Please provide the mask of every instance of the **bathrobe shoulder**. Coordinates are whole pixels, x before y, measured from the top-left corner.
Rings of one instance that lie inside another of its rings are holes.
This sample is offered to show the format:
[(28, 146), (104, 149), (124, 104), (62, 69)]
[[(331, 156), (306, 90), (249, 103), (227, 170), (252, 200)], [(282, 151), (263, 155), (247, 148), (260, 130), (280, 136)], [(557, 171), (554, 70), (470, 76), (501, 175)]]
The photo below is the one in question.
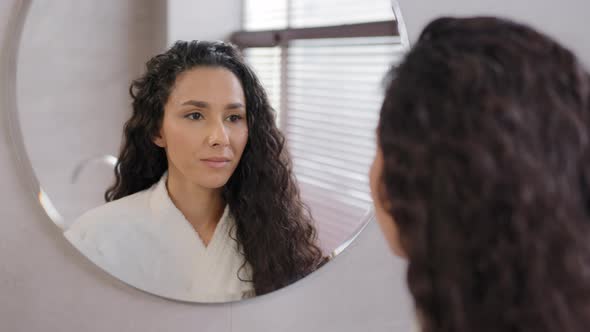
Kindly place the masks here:
[(131, 285), (155, 294), (187, 301), (210, 302), (221, 302), (238, 300), (252, 295), (251, 269), (245, 260), (235, 239), (235, 223), (227, 206), (207, 247), (205, 246), (193, 228), (171, 201), (166, 188), (165, 177), (148, 189), (105, 204), (80, 216), (65, 233), (66, 238), (80, 251), (93, 262), (111, 274)]

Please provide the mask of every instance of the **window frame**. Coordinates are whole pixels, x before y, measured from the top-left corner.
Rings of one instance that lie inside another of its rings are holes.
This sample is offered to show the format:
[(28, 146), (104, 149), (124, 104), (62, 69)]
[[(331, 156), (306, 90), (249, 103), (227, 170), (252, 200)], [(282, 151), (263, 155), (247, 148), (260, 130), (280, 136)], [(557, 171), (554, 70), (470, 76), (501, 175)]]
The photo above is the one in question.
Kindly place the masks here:
[[(287, 83), (288, 81), (288, 50), (290, 42), (295, 40), (316, 39), (351, 38), (376, 37), (397, 37), (401, 39), (398, 19), (348, 24), (330, 25), (314, 27), (296, 28), (290, 27), (290, 4), (291, 0), (287, 0), (287, 27), (281, 29), (249, 30), (243, 29), (244, 25), (244, 2), (248, 0), (241, 0), (242, 8), (241, 21), (242, 19), (242, 30), (233, 32), (229, 37), (229, 41), (234, 44), (242, 51), (248, 48), (259, 48), (278, 47), (281, 49), (280, 102), (277, 106), (278, 110), (280, 127), (284, 129), (287, 125), (288, 93)], [(394, 17), (398, 18), (393, 7)]]
[(388, 20), (384, 21), (379, 21), (362, 23), (300, 28), (291, 28), (267, 30), (253, 31), (243, 30), (232, 33), (228, 40), (242, 49), (256, 47), (264, 47), (287, 46), (290, 41), (306, 39), (343, 38), (366, 37), (385, 37), (387, 36), (400, 37), (399, 29), (397, 20)]

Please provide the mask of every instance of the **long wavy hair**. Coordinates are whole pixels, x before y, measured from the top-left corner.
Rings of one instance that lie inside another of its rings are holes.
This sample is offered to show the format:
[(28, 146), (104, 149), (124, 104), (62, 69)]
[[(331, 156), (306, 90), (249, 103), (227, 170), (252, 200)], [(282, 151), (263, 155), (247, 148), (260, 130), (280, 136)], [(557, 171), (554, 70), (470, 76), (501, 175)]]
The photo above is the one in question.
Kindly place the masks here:
[(572, 53), (548, 37), (522, 24), (491, 17), (462, 18), (441, 18), (430, 23), (400, 65), (391, 72), (378, 126), (378, 141), (384, 156), (381, 196), (398, 229), (401, 246), (409, 261), (407, 279), (424, 332), (547, 331), (590, 331), (590, 76)]
[(221, 67), (229, 70), (239, 79), (244, 90), (249, 134), (248, 141), (238, 166), (223, 189), (223, 196), (236, 222), (236, 240), (245, 258), (244, 268), (247, 261), (252, 268), (252, 281), (256, 295), (265, 294), (294, 282), (315, 270), (325, 261), (317, 242), (317, 233), (308, 208), (302, 203), (284, 138), (275, 123), (275, 113), (261, 84), (236, 47), (228, 43), (200, 41), (178, 41), (165, 53), (157, 55), (147, 62), (146, 71), (141, 77), (133, 81), (130, 87), (133, 110), (131, 117), (124, 126), (124, 139), (115, 171), (115, 184), (104, 193), (106, 201), (112, 201), (146, 189), (158, 182), (168, 167), (165, 150), (153, 143), (153, 139), (158, 133), (163, 121), (164, 107), (179, 74), (197, 67)]

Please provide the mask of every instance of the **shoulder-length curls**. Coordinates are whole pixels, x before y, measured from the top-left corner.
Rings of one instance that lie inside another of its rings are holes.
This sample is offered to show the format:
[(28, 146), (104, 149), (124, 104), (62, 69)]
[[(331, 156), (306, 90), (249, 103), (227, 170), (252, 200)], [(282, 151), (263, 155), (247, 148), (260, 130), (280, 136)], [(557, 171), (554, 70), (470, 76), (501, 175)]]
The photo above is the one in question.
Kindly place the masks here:
[(401, 245), (409, 260), (408, 281), (424, 331), (482, 332), (489, 331), (588, 331), (590, 327), (590, 77), (572, 53), (551, 39), (526, 26), (497, 18), (442, 19), (431, 22), (399, 67), (393, 70), (381, 112), (377, 136), (384, 158), (382, 195), (399, 231)]
[(146, 72), (130, 85), (133, 111), (124, 128), (124, 139), (115, 171), (116, 183), (105, 192), (106, 201), (116, 200), (148, 188), (158, 181), (168, 167), (165, 150), (152, 143), (162, 124), (164, 107), (178, 75), (193, 68), (204, 66), (225, 68), (232, 72), (240, 81), (245, 94), (249, 135), (247, 144), (239, 164), (223, 189), (223, 196), (236, 222), (237, 240), (246, 260), (253, 269), (252, 281), (257, 295), (267, 293), (290, 284), (315, 270), (323, 261), (322, 253), (316, 243), (317, 234), (307, 207), (302, 203), (283, 136), (275, 125), (275, 116), (262, 85), (234, 45), (222, 42), (193, 41), (189, 42), (178, 41), (167, 52), (157, 55), (147, 62)]

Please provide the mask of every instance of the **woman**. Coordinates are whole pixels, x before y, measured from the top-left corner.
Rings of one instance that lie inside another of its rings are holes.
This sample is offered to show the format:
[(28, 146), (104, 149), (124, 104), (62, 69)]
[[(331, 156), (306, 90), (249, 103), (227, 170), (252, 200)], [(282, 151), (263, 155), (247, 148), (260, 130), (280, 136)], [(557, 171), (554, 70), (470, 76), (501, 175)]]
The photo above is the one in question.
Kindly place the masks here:
[(165, 296), (186, 300), (209, 302), (229, 301), (267, 293), (290, 284), (317, 269), (324, 259), (316, 241), (316, 232), (307, 209), (301, 201), (282, 134), (277, 129), (273, 112), (261, 84), (234, 46), (221, 42), (193, 41), (176, 43), (170, 50), (151, 59), (144, 75), (131, 84), (130, 93), (133, 100), (133, 114), (125, 125), (123, 145), (115, 171), (116, 183), (104, 194), (108, 203), (85, 214), (65, 233), (68, 239), (90, 259), (119, 278), (139, 288)]
[(497, 18), (477, 18), (463, 19), (441, 18), (429, 24), (401, 65), (393, 71), (382, 108), (377, 134), (379, 147), (371, 172), (371, 185), (379, 223), (393, 251), (408, 259), (408, 283), (423, 331), (588, 331), (590, 327), (590, 77), (573, 54), (554, 41), (526, 26)]

